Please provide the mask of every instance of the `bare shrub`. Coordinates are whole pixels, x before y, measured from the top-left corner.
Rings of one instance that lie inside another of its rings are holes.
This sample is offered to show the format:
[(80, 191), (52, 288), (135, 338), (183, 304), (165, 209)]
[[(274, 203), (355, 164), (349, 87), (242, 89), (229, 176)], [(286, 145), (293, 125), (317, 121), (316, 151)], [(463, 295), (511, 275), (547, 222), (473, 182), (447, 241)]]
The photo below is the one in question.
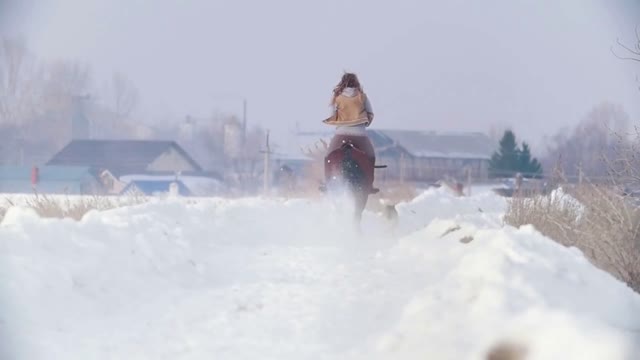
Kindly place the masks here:
[[(144, 203), (148, 200), (143, 197), (104, 197), (98, 196), (71, 198), (67, 197), (63, 198), (59, 197), (37, 194), (30, 198), (26, 199), (24, 206), (35, 210), (38, 215), (44, 218), (70, 218), (76, 220), (80, 220), (89, 212), (93, 210), (101, 211)], [(16, 205), (8, 200), (6, 205), (0, 208), (0, 222), (9, 208)]]
[(531, 224), (544, 235), (566, 246), (574, 246), (581, 250), (594, 265), (608, 272), (627, 284), (636, 291), (640, 293), (640, 210), (613, 186), (590, 184), (568, 189), (566, 193), (556, 192), (549, 195), (530, 198), (515, 198), (511, 199), (504, 219), (506, 223), (517, 227), (526, 224)]
[(582, 209), (573, 202), (571, 197), (563, 193), (555, 192), (546, 196), (539, 194), (530, 198), (517, 196), (510, 199), (504, 219), (506, 223), (518, 227), (524, 225), (530, 224), (545, 235), (566, 246), (574, 246), (576, 239), (574, 235), (574, 231), (577, 220), (581, 213)]

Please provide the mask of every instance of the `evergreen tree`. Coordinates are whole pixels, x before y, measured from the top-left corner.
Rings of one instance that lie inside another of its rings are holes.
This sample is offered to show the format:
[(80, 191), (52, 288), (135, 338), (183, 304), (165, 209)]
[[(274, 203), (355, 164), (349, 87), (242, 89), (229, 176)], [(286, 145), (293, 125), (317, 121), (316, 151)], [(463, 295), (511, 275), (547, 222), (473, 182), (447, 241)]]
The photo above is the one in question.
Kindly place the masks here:
[(534, 177), (538, 178), (542, 173), (542, 168), (538, 160), (532, 157), (529, 145), (525, 142), (522, 143), (522, 148), (518, 148), (515, 135), (512, 131), (508, 130), (504, 134), (499, 143), (499, 150), (493, 154), (489, 166), (489, 173), (490, 177), (512, 177), (517, 173), (521, 173), (526, 177)]
[(500, 141), (498, 151), (493, 154), (489, 166), (489, 172), (491, 177), (509, 177), (514, 175), (519, 165), (519, 150), (517, 146), (515, 135), (511, 130), (507, 130)]
[(525, 177), (539, 177), (542, 173), (542, 168), (540, 164), (536, 158), (532, 158), (529, 145), (523, 141), (521, 150), (519, 152), (519, 171), (523, 173)]

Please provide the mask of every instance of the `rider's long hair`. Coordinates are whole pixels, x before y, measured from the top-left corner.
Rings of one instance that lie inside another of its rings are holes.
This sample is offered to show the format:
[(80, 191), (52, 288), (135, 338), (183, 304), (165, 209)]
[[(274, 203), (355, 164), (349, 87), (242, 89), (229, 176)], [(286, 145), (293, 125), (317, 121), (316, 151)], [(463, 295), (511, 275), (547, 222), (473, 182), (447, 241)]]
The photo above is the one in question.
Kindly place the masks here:
[(361, 92), (363, 92), (362, 88), (356, 74), (352, 73), (345, 73), (342, 77), (340, 82), (336, 86), (333, 91), (332, 104), (335, 103), (335, 99), (342, 93), (345, 88), (354, 88)]

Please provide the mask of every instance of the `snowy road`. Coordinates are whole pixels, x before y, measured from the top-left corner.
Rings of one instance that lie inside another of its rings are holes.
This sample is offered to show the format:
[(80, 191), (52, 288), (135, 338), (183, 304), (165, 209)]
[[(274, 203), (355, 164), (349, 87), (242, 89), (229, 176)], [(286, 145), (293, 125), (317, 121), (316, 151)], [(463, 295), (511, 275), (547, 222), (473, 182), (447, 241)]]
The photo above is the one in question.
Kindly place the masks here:
[(640, 297), (606, 274), (593, 268), (577, 251), (560, 247), (529, 229), (502, 228), (500, 218), (504, 205), (503, 200), (487, 193), (460, 200), (441, 192), (430, 192), (400, 207), (401, 221), (395, 238), (389, 235), (387, 223), (375, 214), (366, 214), (364, 234), (358, 238), (342, 219), (343, 210), (313, 200), (239, 200), (165, 201), (101, 213), (91, 213), (81, 222), (40, 219), (25, 209), (12, 209), (0, 228), (0, 272), (3, 295), (2, 331), (7, 343), (2, 348), (17, 359), (479, 359), (497, 341), (510, 337), (526, 345), (532, 359), (631, 359), (638, 341), (635, 329), (640, 329)]

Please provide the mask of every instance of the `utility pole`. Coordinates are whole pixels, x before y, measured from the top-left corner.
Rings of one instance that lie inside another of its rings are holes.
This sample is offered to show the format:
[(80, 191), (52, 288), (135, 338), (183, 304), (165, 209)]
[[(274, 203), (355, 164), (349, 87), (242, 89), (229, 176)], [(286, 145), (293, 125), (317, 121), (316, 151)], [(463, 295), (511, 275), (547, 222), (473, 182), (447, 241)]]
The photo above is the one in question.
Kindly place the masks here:
[(269, 177), (270, 172), (269, 168), (270, 162), (270, 155), (271, 153), (269, 141), (269, 132), (267, 129), (266, 138), (266, 150), (260, 152), (264, 154), (264, 162), (263, 187), (263, 191), (265, 196), (269, 194), (270, 179), (270, 175)]
[(583, 177), (582, 162), (580, 162), (578, 166), (578, 185), (580, 185), (580, 187), (583, 183)]
[(404, 152), (402, 152), (400, 158), (400, 184), (404, 184), (405, 178), (405, 156)]
[(467, 190), (468, 196), (471, 196), (472, 175), (471, 167), (469, 166), (468, 165), (466, 169), (467, 181)]

